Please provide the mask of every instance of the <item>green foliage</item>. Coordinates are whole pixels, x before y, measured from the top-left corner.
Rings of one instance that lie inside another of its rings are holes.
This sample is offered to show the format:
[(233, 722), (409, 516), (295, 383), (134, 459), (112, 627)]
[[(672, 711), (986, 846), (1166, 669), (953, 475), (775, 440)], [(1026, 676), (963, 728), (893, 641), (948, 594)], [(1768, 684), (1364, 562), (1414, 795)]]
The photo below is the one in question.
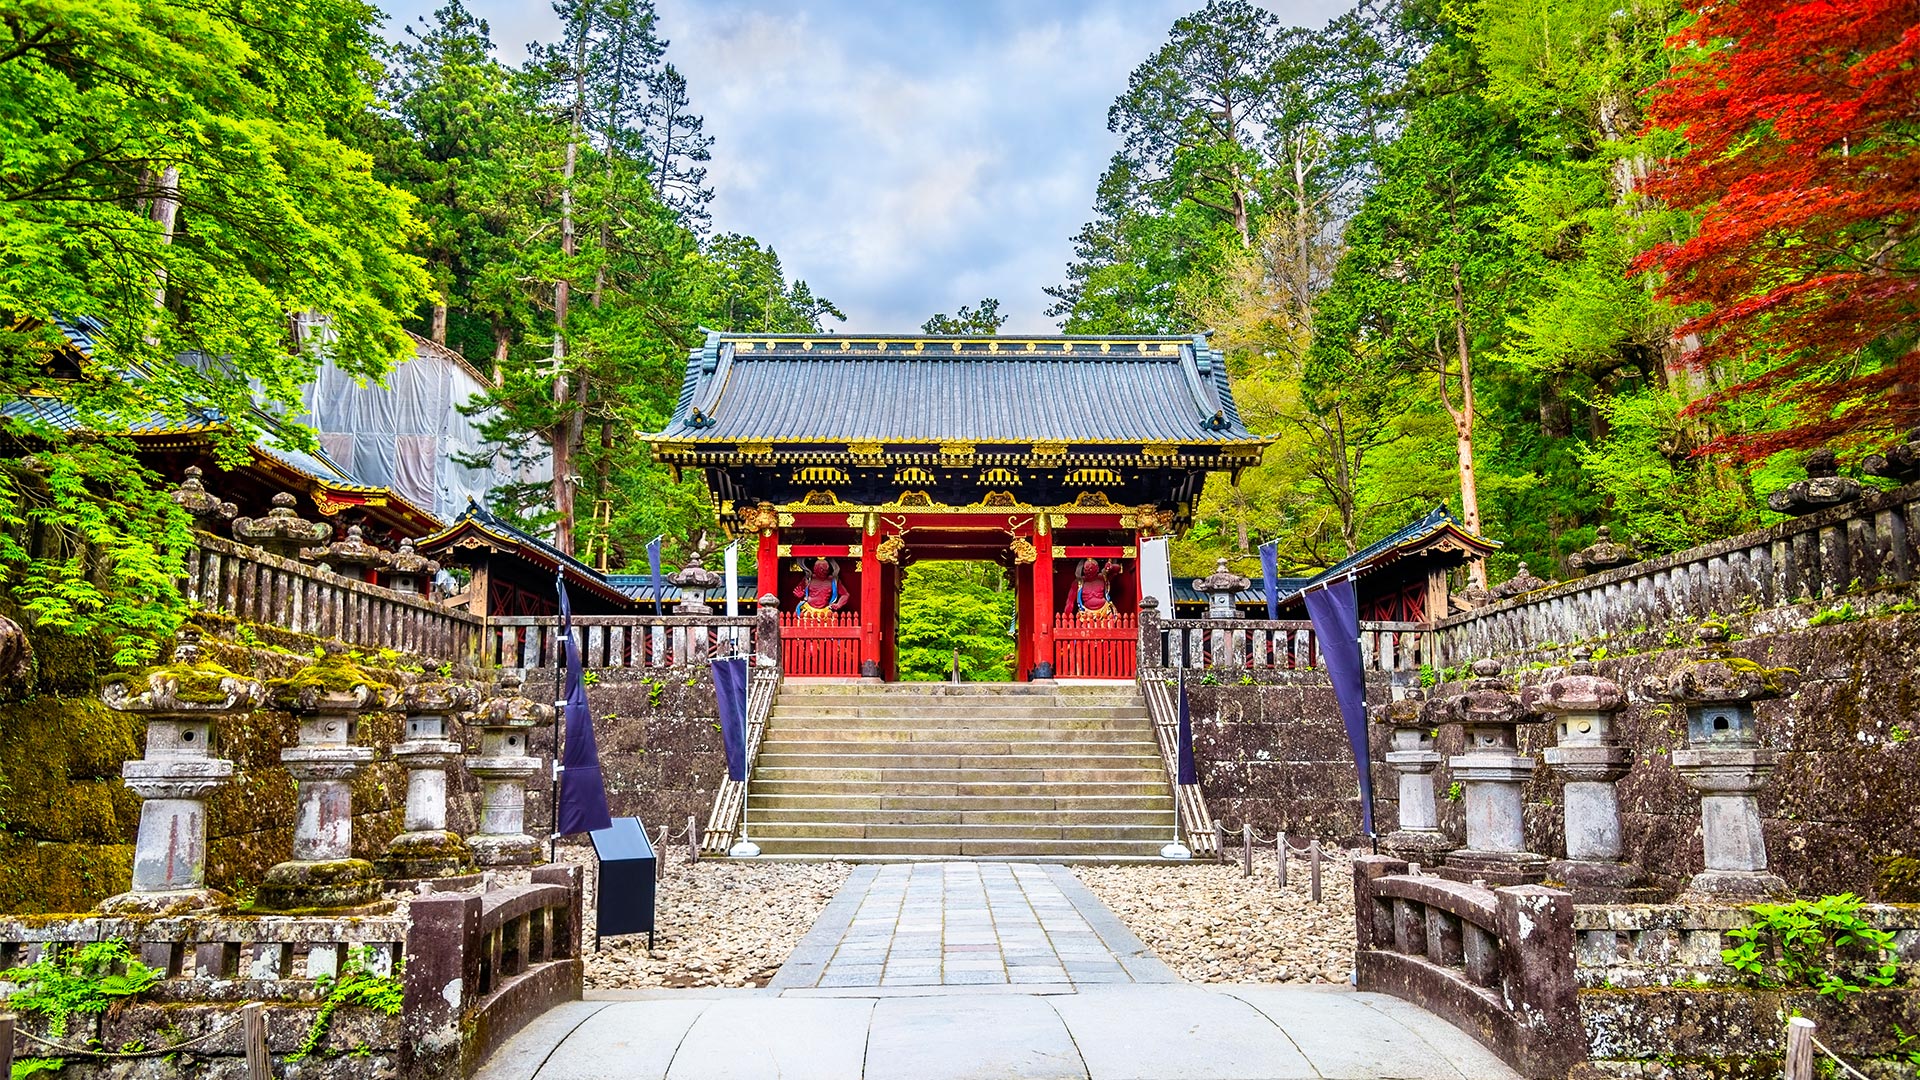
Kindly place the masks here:
[(953, 317), (943, 313), (937, 313), (924, 322), (921, 328), (924, 333), (932, 335), (996, 335), (1009, 317), (999, 314), (999, 300), (991, 297), (980, 300), (977, 307), (961, 306)]
[(930, 562), (911, 565), (904, 571), (899, 606), (898, 637), (898, 667), (901, 681), (939, 681), (949, 678), (956, 648), (963, 681), (1011, 681), (1016, 647), (1009, 629), (1013, 621), (1015, 596), (1001, 568), (990, 563)]
[(319, 1050), (335, 1013), (343, 1006), (368, 1007), (388, 1016), (398, 1016), (404, 1002), (404, 988), (398, 964), (392, 975), (375, 975), (367, 966), (372, 946), (349, 950), (338, 978), (325, 976), (317, 981), (323, 996), (313, 1021), (300, 1046), (285, 1059), (289, 1062), (302, 1060)]
[(1808, 626), (1813, 627), (1855, 621), (1861, 617), (1850, 600), (1815, 613), (1808, 620)]
[(643, 681), (643, 685), (648, 687), (648, 698), (647, 703), (650, 708), (657, 708), (662, 702), (665, 690), (665, 682), (657, 678), (650, 678)]
[(1464, 796), (1464, 787), (1458, 780), (1450, 783), (1444, 794), (1444, 798), (1451, 802), (1458, 802), (1462, 800)]
[(1818, 993), (1841, 1001), (1865, 988), (1891, 986), (1899, 970), (1893, 957), (1894, 935), (1876, 928), (1858, 915), (1863, 901), (1849, 893), (1777, 904), (1751, 904), (1753, 923), (1727, 932), (1736, 945), (1722, 951), (1722, 960), (1758, 987), (1811, 987)]
[(64, 1066), (66, 1060), (62, 1058), (34, 1057), (15, 1058), (11, 1068), (11, 1080), (19, 1080), (39, 1074), (59, 1072)]
[(7, 980), (21, 987), (7, 1000), (10, 1008), (45, 1018), (49, 1037), (57, 1039), (66, 1036), (71, 1016), (88, 1016), (101, 1014), (117, 1003), (138, 996), (164, 975), (135, 959), (125, 941), (118, 938), (53, 949), (34, 964), (7, 972)]

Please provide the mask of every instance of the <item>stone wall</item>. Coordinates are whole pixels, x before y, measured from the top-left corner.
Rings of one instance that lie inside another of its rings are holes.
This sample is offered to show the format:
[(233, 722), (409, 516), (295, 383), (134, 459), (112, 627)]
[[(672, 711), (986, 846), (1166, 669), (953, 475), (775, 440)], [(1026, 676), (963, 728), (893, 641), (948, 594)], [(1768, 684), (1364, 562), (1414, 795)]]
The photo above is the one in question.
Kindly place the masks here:
[[(678, 834), (691, 814), (703, 830), (726, 769), (710, 667), (593, 669), (587, 696), (596, 721), (596, 739), (612, 815), (638, 817), (654, 837), (663, 824)], [(550, 786), (538, 777), (529, 787), (528, 831), (539, 836), (551, 823)], [(553, 671), (529, 671), (524, 692), (536, 700), (555, 700)], [(530, 740), (530, 753), (549, 759), (555, 745), (552, 729), (535, 730)]]
[[(1912, 808), (1920, 805), (1920, 614), (1893, 606), (1876, 615), (1811, 624), (1814, 611), (1793, 619), (1775, 612), (1775, 631), (1725, 645), (1731, 655), (1771, 668), (1793, 668), (1786, 697), (1758, 705), (1762, 744), (1783, 750), (1780, 765), (1760, 796), (1771, 862), (1796, 891), (1813, 895), (1846, 891), (1882, 901), (1920, 901), (1920, 834)], [(1253, 682), (1218, 673), (1212, 686), (1189, 672), (1188, 683), (1203, 791), (1214, 816), (1235, 830), (1246, 821), (1265, 834), (1278, 828), (1329, 839), (1360, 843), (1358, 787), (1331, 686), (1320, 672), (1266, 673)], [(1627, 859), (1645, 867), (1656, 885), (1671, 894), (1701, 865), (1698, 799), (1673, 769), (1669, 754), (1684, 745), (1684, 710), (1640, 695), (1641, 682), (1716, 649), (1696, 644), (1691, 628), (1668, 648), (1600, 659), (1599, 670), (1628, 689), (1633, 702), (1615, 723), (1622, 743), (1634, 751), (1633, 769), (1619, 784)], [(1529, 846), (1552, 857), (1564, 852), (1559, 784), (1542, 765), (1527, 789)], [(1375, 723), (1371, 732), (1377, 825), (1383, 835), (1397, 823), (1397, 774), (1384, 763), (1387, 732)], [(1458, 843), (1464, 835), (1463, 806), (1444, 762), (1436, 774), (1441, 825)], [(1535, 756), (1553, 741), (1545, 723), (1522, 726), (1522, 748)], [(1546, 681), (1561, 672), (1543, 660), (1511, 674), (1518, 684)], [(1461, 731), (1442, 726), (1437, 748), (1444, 757), (1461, 752)], [(1369, 675), (1369, 702), (1378, 704), (1392, 694), (1388, 675)], [(1464, 683), (1445, 683), (1428, 690), (1439, 697), (1460, 692)]]

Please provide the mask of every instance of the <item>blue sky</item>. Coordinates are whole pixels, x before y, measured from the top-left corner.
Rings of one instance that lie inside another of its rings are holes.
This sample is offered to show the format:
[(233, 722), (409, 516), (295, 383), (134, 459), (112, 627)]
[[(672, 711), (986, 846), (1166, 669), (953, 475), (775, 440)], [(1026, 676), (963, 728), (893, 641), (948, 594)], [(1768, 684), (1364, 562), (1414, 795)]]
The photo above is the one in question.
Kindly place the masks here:
[[(1158, 47), (1175, 18), (1201, 6), (1199, 0), (902, 3), (657, 0), (671, 61), (682, 70), (715, 143), (709, 175), (716, 229), (746, 233), (777, 249), (788, 272), (841, 306), (849, 320), (829, 327), (858, 332), (913, 331), (928, 315), (995, 295), (1012, 332), (1055, 332), (1041, 289), (1060, 280), (1071, 254), (1070, 238), (1089, 216), (1095, 183), (1117, 143), (1105, 128), (1106, 111), (1132, 69)], [(489, 22), (503, 61), (520, 62), (526, 41), (558, 39), (557, 23), (544, 3), (467, 0), (469, 8)], [(1266, 4), (1289, 22), (1316, 27), (1349, 6), (1347, 0), (1281, 0)], [(437, 0), (389, 0), (387, 34), (429, 13)]]

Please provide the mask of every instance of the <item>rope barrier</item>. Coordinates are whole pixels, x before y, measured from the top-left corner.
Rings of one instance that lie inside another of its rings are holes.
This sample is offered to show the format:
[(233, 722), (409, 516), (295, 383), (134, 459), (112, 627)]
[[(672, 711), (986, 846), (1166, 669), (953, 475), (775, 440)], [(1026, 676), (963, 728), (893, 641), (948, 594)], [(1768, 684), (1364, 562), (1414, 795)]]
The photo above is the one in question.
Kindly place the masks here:
[(1817, 1038), (1810, 1035), (1809, 1037), (1814, 1047), (1819, 1050), (1848, 1074), (1858, 1080), (1871, 1080), (1868, 1077), (1843, 1060)]
[(58, 1051), (63, 1055), (134, 1059), (167, 1055), (198, 1045), (241, 1026), (242, 1020), (235, 1020), (230, 1024), (188, 1041), (158, 1049), (128, 1052), (117, 1052), (73, 1047), (41, 1037), (21, 1028), (16, 1028), (14, 1033), (28, 1040)]

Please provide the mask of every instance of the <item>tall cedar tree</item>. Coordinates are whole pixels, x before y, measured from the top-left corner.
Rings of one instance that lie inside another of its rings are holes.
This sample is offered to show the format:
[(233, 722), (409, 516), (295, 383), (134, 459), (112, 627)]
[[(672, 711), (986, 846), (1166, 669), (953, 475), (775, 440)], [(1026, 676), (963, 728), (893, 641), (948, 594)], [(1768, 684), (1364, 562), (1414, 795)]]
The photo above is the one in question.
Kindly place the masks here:
[(1659, 88), (1649, 119), (1685, 135), (1688, 149), (1648, 182), (1649, 193), (1701, 216), (1694, 236), (1654, 247), (1635, 266), (1664, 270), (1663, 295), (1697, 313), (1679, 329), (1703, 341), (1692, 362), (1754, 372), (1693, 404), (1695, 414), (1756, 396), (1795, 407), (1793, 423), (1778, 430), (1722, 436), (1705, 446), (1755, 461), (1779, 450), (1858, 441), (1920, 421), (1920, 232), (1920, 139), (1920, 27), (1912, 0), (1688, 0), (1697, 20), (1673, 39), (1693, 52)]

